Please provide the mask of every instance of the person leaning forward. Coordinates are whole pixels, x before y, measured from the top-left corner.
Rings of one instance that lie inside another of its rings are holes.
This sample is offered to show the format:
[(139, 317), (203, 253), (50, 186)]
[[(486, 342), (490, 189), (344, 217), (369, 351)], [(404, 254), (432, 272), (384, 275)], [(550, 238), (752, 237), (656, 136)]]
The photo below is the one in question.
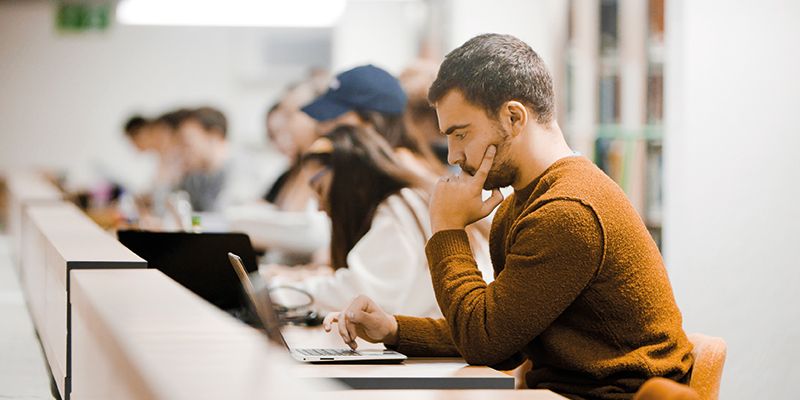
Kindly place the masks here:
[[(544, 388), (574, 399), (629, 399), (648, 378), (659, 376), (683, 383), (694, 360), (659, 250), (622, 190), (589, 160), (570, 150), (554, 117), (552, 80), (541, 58), (525, 43), (509, 35), (487, 34), (473, 38), (447, 55), (428, 95), (437, 112), (440, 129), (448, 138), (448, 163), (459, 166), (462, 173), (438, 181), (430, 205), (432, 236), (425, 246), (435, 294), (444, 319), (388, 315), (367, 297), (359, 296), (342, 312), (328, 315), (323, 326), (330, 332), (335, 321), (344, 341), (355, 349), (355, 337), (384, 344), (410, 356), (461, 356), (471, 364), (487, 365), (509, 370), (529, 359), (533, 365), (525, 377), (528, 388)], [(486, 284), (477, 268), (463, 228), (487, 215), (497, 207), (489, 241), (496, 281)], [(504, 200), (498, 188), (512, 186), (514, 193)], [(492, 196), (483, 201), (481, 189), (492, 190)]]

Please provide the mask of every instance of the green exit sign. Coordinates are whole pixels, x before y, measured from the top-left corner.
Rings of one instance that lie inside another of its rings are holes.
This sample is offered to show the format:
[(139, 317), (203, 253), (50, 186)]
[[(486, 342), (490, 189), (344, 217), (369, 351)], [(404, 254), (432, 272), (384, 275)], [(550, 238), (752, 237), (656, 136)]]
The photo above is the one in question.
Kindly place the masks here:
[(101, 31), (105, 30), (109, 27), (112, 16), (113, 7), (111, 3), (102, 2), (58, 1), (57, 3), (56, 21), (58, 29), (64, 31), (76, 32), (91, 31)]

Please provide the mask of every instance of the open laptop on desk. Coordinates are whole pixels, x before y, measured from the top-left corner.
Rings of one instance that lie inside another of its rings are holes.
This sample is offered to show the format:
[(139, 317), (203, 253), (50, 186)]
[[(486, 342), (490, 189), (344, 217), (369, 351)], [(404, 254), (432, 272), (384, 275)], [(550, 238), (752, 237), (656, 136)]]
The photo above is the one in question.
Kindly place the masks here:
[(204, 299), (224, 310), (234, 313), (237, 317), (247, 322), (247, 301), (242, 297), (240, 281), (228, 265), (227, 252), (234, 251), (242, 255), (244, 268), (248, 271), (258, 270), (256, 256), (248, 236), (241, 233), (211, 233), (165, 232), (130, 230), (120, 230), (117, 234), (119, 240), (123, 245), (148, 262), (148, 267), (157, 269)]
[(239, 278), (241, 285), (260, 319), (267, 335), (272, 341), (285, 347), (296, 360), (304, 362), (320, 363), (327, 362), (350, 363), (399, 363), (408, 358), (404, 355), (390, 350), (370, 350), (354, 351), (348, 348), (334, 349), (293, 349), (289, 347), (280, 330), (280, 322), (272, 304), (267, 286), (260, 290), (256, 289), (243, 265), (240, 257), (233, 253), (228, 253), (229, 261)]

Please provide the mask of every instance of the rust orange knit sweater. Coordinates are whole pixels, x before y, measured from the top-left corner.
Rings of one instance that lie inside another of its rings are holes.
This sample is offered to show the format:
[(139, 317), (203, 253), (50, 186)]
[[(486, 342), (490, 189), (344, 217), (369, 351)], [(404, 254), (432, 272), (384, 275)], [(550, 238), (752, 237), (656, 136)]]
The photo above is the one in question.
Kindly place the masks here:
[(579, 399), (629, 399), (649, 377), (661, 376), (678, 381), (684, 380), (693, 362), (690, 344), (682, 328), (682, 322), (660, 254), (639, 216), (619, 187), (587, 158), (575, 156), (559, 160), (525, 188), (506, 199), (497, 211), (491, 231), (490, 247), (496, 280), (487, 286), (476, 265), (464, 230), (441, 231), (432, 237), (426, 247), (436, 297), (445, 319), (435, 319), (398, 316), (398, 350), (412, 356), (461, 355), (470, 363), (511, 369), (530, 357), (534, 367), (526, 376), (528, 387), (550, 389), (567, 397)]

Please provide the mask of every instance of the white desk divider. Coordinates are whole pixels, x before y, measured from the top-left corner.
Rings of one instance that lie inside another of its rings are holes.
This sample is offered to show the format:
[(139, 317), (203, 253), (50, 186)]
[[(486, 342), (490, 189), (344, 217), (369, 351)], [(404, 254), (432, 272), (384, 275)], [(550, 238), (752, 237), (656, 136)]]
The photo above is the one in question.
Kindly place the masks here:
[(77, 269), (101, 269), (146, 268), (146, 262), (126, 248), (111, 235), (100, 228), (73, 204), (64, 202), (45, 205), (30, 205), (25, 208), (22, 222), (20, 262), (21, 266), (20, 277), (30, 312), (51, 373), (62, 399), (69, 400), (71, 389), (71, 312), (69, 271)]
[(294, 363), (280, 346), (268, 343), (264, 335), (226, 314), (155, 269), (140, 270), (72, 270), (73, 340), (73, 395), (75, 399), (258, 399), (320, 398), (311, 390), (330, 390), (340, 388), (332, 383), (300, 381), (288, 375), (286, 365)]
[(34, 172), (20, 172), (5, 173), (8, 198), (8, 205), (6, 218), (14, 266), (18, 275), (20, 270), (22, 220), (25, 207), (29, 205), (54, 203), (62, 201), (62, 194), (58, 188)]

